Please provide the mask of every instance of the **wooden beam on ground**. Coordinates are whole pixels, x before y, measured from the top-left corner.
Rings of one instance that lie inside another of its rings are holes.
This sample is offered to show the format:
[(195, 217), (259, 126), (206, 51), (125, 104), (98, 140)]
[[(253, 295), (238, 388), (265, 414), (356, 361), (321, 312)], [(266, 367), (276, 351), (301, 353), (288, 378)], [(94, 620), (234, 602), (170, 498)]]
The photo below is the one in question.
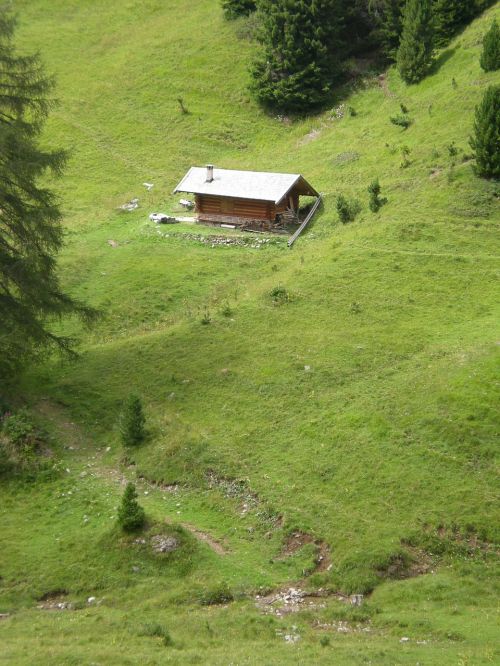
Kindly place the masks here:
[(317, 210), (321, 202), (321, 196), (318, 196), (312, 208), (307, 216), (300, 226), (290, 238), (287, 243), (290, 248), (299, 236), (309, 223), (313, 217)]

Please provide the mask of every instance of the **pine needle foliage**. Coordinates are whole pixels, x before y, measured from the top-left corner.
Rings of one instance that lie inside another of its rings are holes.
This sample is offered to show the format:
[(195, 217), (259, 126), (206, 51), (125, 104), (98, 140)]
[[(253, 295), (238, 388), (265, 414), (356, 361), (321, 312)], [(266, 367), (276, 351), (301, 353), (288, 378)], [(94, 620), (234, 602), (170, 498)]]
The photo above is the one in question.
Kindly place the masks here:
[(415, 84), (422, 80), (428, 72), (432, 64), (434, 45), (434, 33), (431, 0), (408, 0), (405, 9), (403, 19), (403, 28), (401, 40), (397, 55), (397, 65), (401, 76), (407, 84)]
[(342, 12), (340, 0), (259, 0), (258, 7), (262, 23), (261, 39), (263, 48), (262, 53), (252, 68), (253, 82), (252, 89), (257, 99), (263, 106), (280, 111), (300, 113), (318, 107), (327, 100), (333, 83), (340, 71)]
[(490, 29), (483, 39), (483, 50), (480, 59), (480, 65), (485, 72), (495, 71), (500, 69), (500, 29), (495, 18)]
[(241, 16), (247, 16), (257, 9), (255, 0), (222, 0), (222, 8), (226, 19), (231, 20), (235, 19)]
[(55, 103), (50, 97), (54, 87), (54, 81), (46, 76), (38, 55), (17, 55), (13, 40), (16, 21), (0, 6), (0, 317), (2, 325), (0, 340), (0, 384), (12, 377), (22, 364), (43, 350), (54, 348), (72, 353), (72, 341), (53, 332), (49, 326), (49, 321), (71, 314), (77, 314), (89, 322), (96, 313), (61, 291), (56, 270), (56, 256), (63, 243), (63, 231), (61, 225), (61, 213), (55, 194), (44, 185), (47, 174), (60, 176), (68, 156), (63, 150), (50, 151), (40, 147), (38, 141), (48, 114)]
[(130, 482), (126, 486), (118, 512), (118, 523), (122, 530), (129, 533), (138, 531), (145, 525), (145, 514), (144, 510), (137, 501), (137, 492), (134, 484)]
[(470, 141), (475, 154), (477, 174), (486, 178), (500, 179), (500, 85), (494, 85), (487, 89), (480, 104), (476, 109), (473, 136)]
[(142, 401), (137, 395), (131, 394), (128, 398), (121, 416), (120, 429), (121, 436), (123, 443), (127, 446), (135, 446), (139, 444), (144, 440), (146, 435), (145, 426), (145, 417), (143, 412)]

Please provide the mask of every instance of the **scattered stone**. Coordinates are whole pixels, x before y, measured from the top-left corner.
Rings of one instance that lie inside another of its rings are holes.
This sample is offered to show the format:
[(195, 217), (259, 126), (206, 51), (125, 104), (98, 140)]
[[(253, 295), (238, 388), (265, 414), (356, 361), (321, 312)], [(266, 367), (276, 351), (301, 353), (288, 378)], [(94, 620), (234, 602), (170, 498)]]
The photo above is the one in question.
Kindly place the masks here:
[(156, 232), (164, 238), (172, 237), (182, 239), (194, 241), (214, 247), (225, 246), (241, 246), (259, 249), (268, 245), (282, 245), (282, 241), (278, 239), (270, 238), (238, 237), (239, 236), (231, 237), (216, 235), (187, 234), (173, 234), (163, 233), (160, 228)]
[(132, 569), (133, 573), (138, 573), (140, 572), (140, 568), (137, 566), (133, 566)]
[(10, 615), (9, 613), (0, 613), (0, 621), (3, 620), (4, 620), (11, 616)]
[(363, 602), (364, 596), (365, 595), (359, 594), (355, 594), (350, 596), (350, 603), (355, 606), (361, 606)]
[(88, 598), (87, 601), (88, 604), (92, 604), (96, 601), (96, 597), (92, 596)]
[(119, 243), (113, 240), (109, 240), (107, 241), (108, 245), (109, 245), (114, 248), (119, 247)]
[(403, 637), (400, 639), (400, 643), (403, 643), (411, 641), (409, 637)]
[(124, 204), (119, 207), (120, 210), (128, 211), (132, 211), (137, 209), (139, 206), (139, 198), (135, 198), (130, 201)]
[(306, 372), (310, 372), (311, 370), (311, 366), (309, 365), (305, 365), (304, 367), (304, 371)]
[(151, 538), (151, 543), (154, 551), (160, 553), (166, 553), (171, 552), (175, 550), (179, 547), (179, 542), (175, 537), (169, 536), (156, 535)]
[(146, 540), (143, 538), (136, 538), (133, 543), (141, 545), (145, 545), (146, 544)]

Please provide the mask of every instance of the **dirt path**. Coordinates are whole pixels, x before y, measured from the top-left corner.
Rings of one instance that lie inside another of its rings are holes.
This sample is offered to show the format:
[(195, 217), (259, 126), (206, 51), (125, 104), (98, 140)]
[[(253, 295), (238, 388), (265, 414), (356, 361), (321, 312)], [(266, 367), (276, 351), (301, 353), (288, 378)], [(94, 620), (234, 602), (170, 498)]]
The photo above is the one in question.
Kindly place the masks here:
[(386, 97), (393, 98), (396, 96), (389, 88), (387, 80), (387, 76), (384, 72), (384, 74), (380, 74), (378, 78), (378, 83), (379, 85), (382, 89)]
[[(41, 416), (51, 422), (58, 437), (70, 450), (81, 453), (85, 453), (85, 449), (89, 449), (91, 442), (78, 425), (68, 419), (67, 415), (62, 407), (48, 399), (43, 399), (34, 408)], [(92, 460), (91, 474), (106, 481), (124, 486), (131, 480), (141, 489), (146, 488), (150, 491), (161, 492), (173, 492), (177, 491), (177, 486), (164, 486), (158, 485), (142, 477), (138, 478), (131, 478), (117, 469), (99, 464), (98, 456), (103, 452), (92, 450), (96, 455)], [(204, 543), (219, 555), (225, 555), (228, 551), (222, 544), (208, 533), (189, 523), (175, 521), (194, 536), (198, 540)], [(166, 523), (173, 524), (173, 520), (165, 518)]]

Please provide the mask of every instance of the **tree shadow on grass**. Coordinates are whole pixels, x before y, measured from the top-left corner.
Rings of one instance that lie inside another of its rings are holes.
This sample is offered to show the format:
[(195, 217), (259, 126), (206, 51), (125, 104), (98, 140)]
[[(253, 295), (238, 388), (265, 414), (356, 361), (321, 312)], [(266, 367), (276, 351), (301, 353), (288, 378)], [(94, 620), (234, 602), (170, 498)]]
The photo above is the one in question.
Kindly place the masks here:
[(449, 48), (442, 51), (439, 55), (434, 61), (429, 72), (429, 76), (437, 74), (440, 70), (454, 55), (457, 50), (457, 46), (452, 48)]

